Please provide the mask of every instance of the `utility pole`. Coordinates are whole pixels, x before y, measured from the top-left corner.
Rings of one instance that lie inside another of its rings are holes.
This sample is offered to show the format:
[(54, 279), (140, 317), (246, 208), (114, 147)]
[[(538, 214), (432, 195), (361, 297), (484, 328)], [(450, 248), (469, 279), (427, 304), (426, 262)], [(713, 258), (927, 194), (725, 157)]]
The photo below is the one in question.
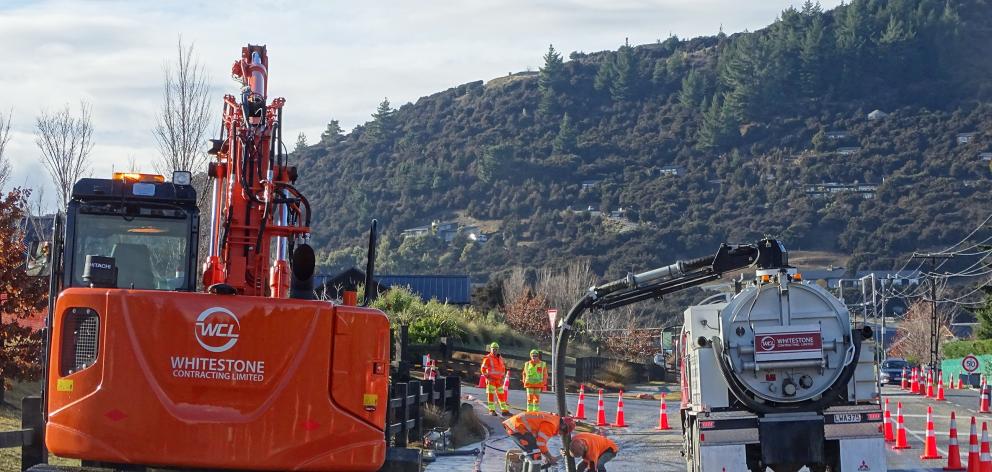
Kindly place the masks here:
[(939, 369), (940, 358), (939, 349), (939, 330), (937, 314), (936, 285), (936, 280), (934, 272), (937, 259), (949, 259), (954, 257), (954, 254), (942, 253), (923, 253), (925, 254), (914, 253), (911, 258), (914, 259), (923, 259), (929, 262), (928, 278), (931, 306), (930, 361), (930, 368), (935, 371)]

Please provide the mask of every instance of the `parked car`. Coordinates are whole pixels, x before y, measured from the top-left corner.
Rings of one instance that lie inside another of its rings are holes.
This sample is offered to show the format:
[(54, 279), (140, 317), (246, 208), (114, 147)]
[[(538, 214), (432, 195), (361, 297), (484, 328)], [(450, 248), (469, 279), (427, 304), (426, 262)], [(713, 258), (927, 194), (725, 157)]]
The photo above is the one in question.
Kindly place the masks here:
[(901, 384), (903, 371), (905, 368), (908, 376), (909, 370), (913, 367), (909, 362), (904, 359), (887, 359), (881, 363), (880, 370), (879, 382), (881, 385), (890, 384)]

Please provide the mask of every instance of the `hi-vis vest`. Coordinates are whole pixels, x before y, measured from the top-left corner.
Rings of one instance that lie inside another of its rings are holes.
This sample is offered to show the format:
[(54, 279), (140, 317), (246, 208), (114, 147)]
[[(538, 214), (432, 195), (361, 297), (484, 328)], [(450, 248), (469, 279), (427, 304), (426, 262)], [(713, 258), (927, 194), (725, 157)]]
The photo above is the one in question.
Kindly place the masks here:
[(542, 388), (545, 386), (547, 377), (547, 364), (543, 361), (533, 362), (535, 361), (529, 361), (525, 363), (522, 374), (522, 378), (525, 388)]

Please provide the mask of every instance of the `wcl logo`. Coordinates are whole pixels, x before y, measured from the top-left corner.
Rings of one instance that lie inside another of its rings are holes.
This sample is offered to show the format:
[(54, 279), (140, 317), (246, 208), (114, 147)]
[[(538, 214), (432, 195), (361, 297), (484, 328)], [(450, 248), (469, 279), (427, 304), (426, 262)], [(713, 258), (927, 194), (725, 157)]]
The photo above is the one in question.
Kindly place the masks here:
[(194, 329), (194, 334), (198, 342), (204, 349), (215, 353), (224, 352), (232, 348), (238, 341), (240, 334), (240, 323), (237, 317), (228, 309), (221, 307), (212, 307), (201, 312), (196, 321)]

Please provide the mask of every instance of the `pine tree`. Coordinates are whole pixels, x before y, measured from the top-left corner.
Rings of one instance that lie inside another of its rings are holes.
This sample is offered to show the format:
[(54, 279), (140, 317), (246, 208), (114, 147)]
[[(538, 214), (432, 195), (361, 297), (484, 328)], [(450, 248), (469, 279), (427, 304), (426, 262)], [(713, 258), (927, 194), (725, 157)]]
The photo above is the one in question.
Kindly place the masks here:
[(372, 116), (373, 120), (368, 127), (368, 135), (372, 142), (379, 144), (386, 143), (394, 137), (396, 127), (395, 118), (395, 110), (392, 109), (387, 97), (379, 105), (376, 111)]
[[(822, 78), (823, 64), (825, 63), (826, 47), (822, 15), (816, 14), (811, 19), (802, 41), (799, 55), (801, 64), (800, 79), (802, 92), (804, 96), (810, 97), (819, 95)], [(807, 7), (804, 6), (804, 13)]]
[(304, 150), (307, 146), (307, 139), (305, 133), (301, 132), (299, 134), (294, 148), (293, 153), (298, 153)]
[(613, 80), (610, 85), (609, 89), (613, 100), (619, 102), (625, 101), (635, 97), (638, 84), (638, 63), (634, 48), (629, 45), (629, 41), (625, 41), (624, 45), (620, 47), (615, 57)]
[(682, 79), (682, 87), (679, 98), (683, 108), (687, 110), (691, 110), (699, 107), (702, 102), (704, 95), (704, 84), (702, 79), (696, 69), (691, 69), (687, 75)]
[(606, 58), (600, 65), (594, 80), (594, 87), (597, 91), (608, 90), (614, 80), (615, 72), (615, 67), (612, 58)]
[(338, 120), (331, 120), (327, 126), (325, 130), (321, 135), (321, 142), (330, 143), (335, 143), (340, 141), (343, 136), (343, 130), (340, 125)]
[(554, 154), (558, 155), (575, 153), (574, 152), (577, 147), (577, 133), (571, 122), (570, 115), (566, 112), (562, 118), (558, 134), (555, 139), (553, 147)]
[(547, 113), (552, 111), (557, 106), (556, 99), (558, 94), (562, 92), (563, 85), (565, 76), (564, 63), (561, 55), (554, 49), (553, 45), (549, 45), (548, 51), (544, 57), (545, 64), (539, 71), (538, 83), (541, 96), (541, 101), (539, 107), (539, 113)]
[(726, 101), (721, 101), (719, 93), (710, 99), (706, 110), (703, 115), (702, 123), (699, 130), (697, 146), (702, 149), (712, 149), (719, 148), (729, 143), (730, 139), (732, 138), (736, 122), (729, 111), (726, 107)]

